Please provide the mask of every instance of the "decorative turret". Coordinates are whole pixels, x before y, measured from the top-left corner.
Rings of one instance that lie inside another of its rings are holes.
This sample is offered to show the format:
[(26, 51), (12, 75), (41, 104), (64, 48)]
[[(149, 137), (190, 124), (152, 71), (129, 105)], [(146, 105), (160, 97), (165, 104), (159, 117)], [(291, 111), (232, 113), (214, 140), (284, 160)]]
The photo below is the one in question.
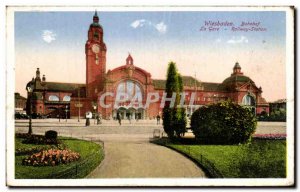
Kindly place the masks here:
[(130, 52), (126, 60), (126, 65), (133, 65), (133, 59), (131, 55), (130, 56)]
[(36, 76), (35, 80), (37, 81), (41, 81), (39, 68), (37, 68), (36, 72)]
[(241, 67), (238, 62), (236, 62), (233, 68), (233, 72), (232, 75), (243, 75), (243, 73), (241, 71)]
[(42, 80), (44, 83), (46, 80), (46, 79), (45, 75), (43, 75)]

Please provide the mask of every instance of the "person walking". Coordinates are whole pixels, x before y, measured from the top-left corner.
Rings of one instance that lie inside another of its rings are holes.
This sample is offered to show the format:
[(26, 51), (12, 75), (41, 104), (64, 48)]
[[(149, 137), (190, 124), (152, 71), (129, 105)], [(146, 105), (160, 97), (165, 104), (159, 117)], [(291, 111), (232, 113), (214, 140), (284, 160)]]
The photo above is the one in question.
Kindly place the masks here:
[(131, 123), (131, 114), (129, 114), (128, 118), (130, 125)]
[(91, 112), (87, 112), (86, 115), (86, 126), (90, 126), (90, 119), (92, 116)]
[(117, 119), (119, 123), (120, 126), (121, 124), (121, 118), (119, 112), (117, 112)]
[(101, 121), (102, 117), (100, 112), (97, 117), (97, 125), (101, 124)]
[(156, 117), (157, 121), (157, 125), (160, 124), (160, 117), (159, 113)]

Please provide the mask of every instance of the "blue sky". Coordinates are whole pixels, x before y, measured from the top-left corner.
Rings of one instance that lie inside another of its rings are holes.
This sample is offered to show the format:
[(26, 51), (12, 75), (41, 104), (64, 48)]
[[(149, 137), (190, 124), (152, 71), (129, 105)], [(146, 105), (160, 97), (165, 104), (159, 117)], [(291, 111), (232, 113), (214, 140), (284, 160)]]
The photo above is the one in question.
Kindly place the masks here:
[[(260, 21), (262, 26), (266, 27), (268, 31), (263, 33), (251, 32), (247, 32), (247, 37), (254, 44), (263, 39), (268, 41), (285, 44), (285, 12), (235, 12), (234, 14), (231, 12), (99, 12), (100, 22), (105, 30), (105, 43), (114, 45), (120, 41), (131, 43), (135, 43), (146, 39), (156, 42), (172, 43), (172, 41), (180, 41), (182, 40), (192, 42), (195, 40), (205, 44), (215, 40), (218, 37), (227, 39), (234, 35), (243, 35), (243, 32), (234, 32), (221, 30), (221, 32), (199, 32), (200, 27), (203, 25), (204, 21), (231, 21), (237, 25), (243, 21)], [(42, 46), (41, 31), (49, 29), (55, 32), (57, 41), (53, 42), (53, 46), (68, 46), (77, 43), (85, 43), (87, 27), (91, 22), (93, 12), (17, 12), (15, 15), (15, 31), (16, 43), (29, 43), (35, 46)], [(142, 27), (134, 28), (130, 25), (137, 20), (145, 20), (154, 24), (158, 24), (162, 22), (167, 26), (166, 32), (162, 34), (153, 27), (146, 24)]]
[[(257, 85), (262, 87), (268, 100), (274, 100), (285, 96), (285, 38), (286, 34), (285, 23), (285, 12), (276, 12), (272, 11), (260, 12), (201, 12), (197, 11), (181, 12), (168, 11), (164, 12), (107, 12), (97, 11), (104, 30), (104, 38), (107, 48), (107, 69), (111, 69), (124, 64), (128, 52), (132, 53), (136, 65), (150, 72), (154, 78), (165, 78), (167, 64), (171, 59), (176, 62), (180, 71), (184, 75), (192, 75), (196, 72), (198, 80), (213, 82), (221, 82), (230, 75), (234, 62), (239, 61), (245, 74), (253, 79)], [(85, 64), (84, 45), (87, 39), (87, 31), (94, 12), (15, 12), (16, 81), (16, 90), (24, 93), (23, 86), (34, 74), (36, 67), (40, 67), (42, 74), (44, 71), (49, 81), (78, 82), (85, 82)], [(232, 32), (229, 27), (225, 31), (223, 27), (217, 32), (199, 31), (206, 21), (233, 22), (235, 26), (239, 26), (242, 22), (260, 22), (260, 26), (268, 30), (263, 32)], [(64, 75), (57, 72), (67, 70), (71, 65), (72, 69), (72, 74), (77, 73), (77, 79), (70, 74)], [(276, 90), (269, 87), (275, 81), (282, 82)], [(267, 79), (262, 78), (267, 72), (271, 76)], [(273, 92), (283, 92), (283, 94), (274, 96)], [(24, 70), (25, 65), (27, 70), (25, 75)]]

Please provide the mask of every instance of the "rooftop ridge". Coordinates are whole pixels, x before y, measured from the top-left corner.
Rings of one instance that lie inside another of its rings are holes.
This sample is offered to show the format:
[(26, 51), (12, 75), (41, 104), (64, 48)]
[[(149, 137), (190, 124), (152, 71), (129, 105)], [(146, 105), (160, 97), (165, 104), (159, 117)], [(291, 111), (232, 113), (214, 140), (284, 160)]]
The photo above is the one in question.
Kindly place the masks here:
[(49, 83), (64, 84), (68, 84), (79, 85), (87, 85), (84, 83), (72, 83), (58, 82), (50, 82), (49, 81), (45, 82), (46, 84)]

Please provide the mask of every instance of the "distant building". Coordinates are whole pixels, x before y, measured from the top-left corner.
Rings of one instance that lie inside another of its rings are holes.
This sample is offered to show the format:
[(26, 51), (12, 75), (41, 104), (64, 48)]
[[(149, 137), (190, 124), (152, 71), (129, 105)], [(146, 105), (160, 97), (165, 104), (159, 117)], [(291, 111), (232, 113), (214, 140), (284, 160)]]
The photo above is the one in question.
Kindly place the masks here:
[[(53, 117), (66, 112), (68, 117), (84, 117), (84, 114), (89, 111), (101, 113), (103, 118), (114, 118), (118, 112), (122, 118), (130, 117), (134, 119), (142, 119), (155, 117), (157, 114), (161, 114), (162, 110), (160, 107), (161, 100), (165, 87), (166, 80), (160, 79), (152, 79), (151, 74), (135, 64), (133, 57), (129, 54), (123, 65), (111, 70), (106, 71), (106, 57), (107, 47), (103, 40), (103, 29), (99, 22), (99, 18), (96, 12), (89, 27), (87, 41), (85, 45), (86, 63), (86, 84), (80, 84), (53, 82), (47, 82), (45, 76), (41, 79), (39, 67), (36, 71), (36, 77), (31, 81), (34, 85), (34, 90), (32, 98), (32, 112), (53, 116)], [(254, 113), (259, 114), (263, 112), (269, 113), (269, 105), (262, 96), (262, 88), (255, 85), (254, 81), (244, 75), (238, 62), (236, 62), (233, 68), (232, 74), (221, 83), (202, 82), (190, 76), (183, 76), (184, 91), (187, 93), (184, 106), (189, 114), (199, 107), (224, 100), (230, 99), (239, 104), (252, 109)], [(131, 97), (138, 94), (142, 99), (142, 104), (145, 105), (148, 93), (158, 92), (160, 97), (158, 101), (149, 105), (149, 107), (129, 106), (129, 100), (122, 102), (119, 106), (114, 106), (115, 101), (115, 97), (106, 97), (104, 101), (104, 105), (110, 105), (113, 107), (105, 108), (100, 105), (100, 99), (103, 93), (112, 92), (115, 96), (121, 93), (125, 93)], [(193, 92), (196, 92), (194, 105), (189, 105)]]
[(25, 113), (26, 107), (26, 103), (27, 99), (24, 97), (20, 95), (21, 94), (16, 92), (15, 95), (15, 112), (21, 113)]
[(286, 99), (280, 99), (274, 102), (269, 103), (270, 111), (270, 113), (277, 111), (280, 111), (278, 110), (282, 109), (286, 110)]

